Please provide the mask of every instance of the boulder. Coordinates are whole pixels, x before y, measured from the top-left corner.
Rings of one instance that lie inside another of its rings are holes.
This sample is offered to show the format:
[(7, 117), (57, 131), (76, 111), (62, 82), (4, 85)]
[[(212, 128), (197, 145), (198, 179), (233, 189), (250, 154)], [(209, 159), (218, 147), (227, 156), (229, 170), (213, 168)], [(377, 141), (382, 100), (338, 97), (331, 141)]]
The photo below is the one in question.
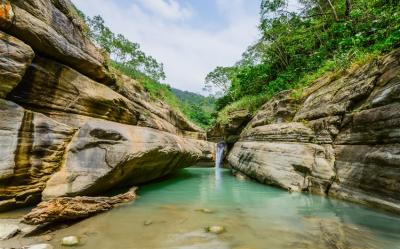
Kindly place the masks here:
[(0, 2), (0, 29), (20, 39), (33, 48), (36, 52), (53, 58), (74, 68), (84, 74), (92, 78), (101, 82), (108, 82), (112, 81), (111, 77), (104, 65), (105, 61), (103, 55), (85, 35), (83, 26), (80, 24), (79, 17), (72, 4), (69, 0), (59, 0), (55, 1), (49, 0), (14, 0), (10, 2), (6, 0)]
[(130, 202), (136, 199), (136, 186), (126, 193), (110, 197), (87, 197), (83, 196), (77, 197), (63, 197), (57, 198), (47, 201), (41, 203), (29, 213), (23, 217), (23, 222), (32, 225), (38, 225), (48, 223), (60, 222), (74, 220), (84, 219), (109, 210), (120, 204)]
[(147, 182), (162, 177), (175, 170), (192, 165), (198, 161), (209, 160), (213, 153), (214, 145), (205, 141), (186, 139), (182, 137), (148, 128), (124, 125), (112, 122), (100, 120), (91, 120), (82, 127), (72, 140), (66, 153), (64, 167), (50, 178), (42, 195), (46, 199), (62, 196), (91, 195), (101, 193), (119, 185), (135, 185)]
[[(323, 144), (324, 138), (317, 138), (311, 129), (300, 123), (283, 123), (256, 127), (242, 134), (241, 140), (235, 144), (228, 156), (228, 160), (233, 169), (237, 170), (263, 183), (277, 186), (292, 191), (309, 191), (320, 194), (325, 194), (329, 188), (335, 176), (334, 167), (334, 158), (333, 149), (330, 144)], [(320, 142), (317, 144), (312, 142)]]
[(5, 98), (10, 91), (20, 82), (27, 68), (30, 64), (34, 56), (34, 52), (30, 47), (14, 37), (6, 34), (0, 31), (0, 93), (0, 98)]
[(0, 99), (0, 154), (1, 158), (0, 165), (0, 210), (3, 211), (7, 209), (30, 204), (40, 201), (40, 195), (45, 186), (46, 182), (52, 174), (58, 170), (61, 164), (65, 149), (75, 131), (67, 126), (59, 123), (41, 114), (25, 110), (21, 107), (12, 102)]

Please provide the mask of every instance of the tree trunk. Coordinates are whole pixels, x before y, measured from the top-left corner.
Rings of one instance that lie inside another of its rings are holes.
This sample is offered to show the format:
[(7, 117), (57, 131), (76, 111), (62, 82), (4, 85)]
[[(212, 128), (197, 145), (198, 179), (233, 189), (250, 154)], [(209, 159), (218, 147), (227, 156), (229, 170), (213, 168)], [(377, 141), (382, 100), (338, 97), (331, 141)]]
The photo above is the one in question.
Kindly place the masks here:
[(338, 22), (339, 20), (336, 10), (334, 6), (331, 1), (332, 0), (327, 0), (327, 1), (329, 4), (332, 10), (335, 20)]
[(346, 0), (346, 7), (345, 16), (348, 17), (349, 17), (352, 7), (352, 5), (351, 0)]

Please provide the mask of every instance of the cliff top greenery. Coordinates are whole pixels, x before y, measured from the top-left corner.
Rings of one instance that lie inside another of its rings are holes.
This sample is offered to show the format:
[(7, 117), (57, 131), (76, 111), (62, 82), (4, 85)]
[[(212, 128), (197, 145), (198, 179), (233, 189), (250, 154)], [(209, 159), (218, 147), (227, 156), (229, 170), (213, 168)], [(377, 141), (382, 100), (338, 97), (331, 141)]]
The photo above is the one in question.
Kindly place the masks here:
[(391, 50), (400, 44), (400, 13), (399, 0), (299, 0), (301, 8), (290, 12), (288, 0), (263, 0), (261, 4), (261, 18), (259, 26), (261, 38), (249, 47), (243, 54), (242, 58), (234, 65), (230, 67), (218, 67), (207, 76), (205, 84), (206, 89), (219, 89), (223, 96), (216, 101), (218, 113), (218, 122), (225, 123), (229, 122), (229, 113), (241, 109), (246, 109), (253, 113), (270, 98), (282, 90), (293, 89), (300, 90), (324, 74), (331, 72), (339, 72), (347, 69), (353, 63), (361, 64)]

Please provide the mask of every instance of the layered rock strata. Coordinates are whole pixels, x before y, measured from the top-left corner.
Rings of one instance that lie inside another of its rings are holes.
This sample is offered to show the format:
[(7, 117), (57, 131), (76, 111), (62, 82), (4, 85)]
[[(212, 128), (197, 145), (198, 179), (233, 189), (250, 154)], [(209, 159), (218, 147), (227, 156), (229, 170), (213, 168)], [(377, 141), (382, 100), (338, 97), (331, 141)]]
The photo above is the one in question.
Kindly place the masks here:
[(229, 154), (228, 159), (232, 167), (264, 183), (275, 185), (293, 191), (307, 191), (344, 199), (400, 213), (400, 160), (400, 50), (400, 49), (339, 76), (332, 77), (326, 76), (316, 81), (304, 90), (300, 98), (296, 98), (292, 92), (283, 92), (264, 105), (242, 133), (240, 139)]
[(47, 197), (84, 194), (97, 195), (116, 186), (144, 183), (163, 176), (174, 170), (188, 166), (202, 160), (209, 161), (213, 158), (213, 144), (195, 139), (205, 139), (205, 133), (199, 128), (163, 102), (152, 99), (138, 82), (108, 68), (104, 55), (87, 37), (84, 24), (70, 0), (2, 0), (0, 6), (0, 211), (38, 203), (42, 198), (42, 192), (46, 189)]

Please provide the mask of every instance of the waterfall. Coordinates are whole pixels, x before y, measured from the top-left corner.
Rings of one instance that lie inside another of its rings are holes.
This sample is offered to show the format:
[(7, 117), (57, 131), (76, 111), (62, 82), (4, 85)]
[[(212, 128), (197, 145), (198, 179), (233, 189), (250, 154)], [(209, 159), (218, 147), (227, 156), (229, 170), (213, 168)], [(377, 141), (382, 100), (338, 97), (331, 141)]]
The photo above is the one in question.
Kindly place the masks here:
[(223, 160), (224, 153), (225, 147), (225, 143), (223, 142), (219, 142), (217, 145), (216, 153), (215, 168), (220, 168)]
[(217, 144), (216, 152), (215, 165), (215, 176), (216, 190), (220, 190), (221, 188), (221, 166), (223, 159), (225, 147), (225, 142), (222, 141)]

